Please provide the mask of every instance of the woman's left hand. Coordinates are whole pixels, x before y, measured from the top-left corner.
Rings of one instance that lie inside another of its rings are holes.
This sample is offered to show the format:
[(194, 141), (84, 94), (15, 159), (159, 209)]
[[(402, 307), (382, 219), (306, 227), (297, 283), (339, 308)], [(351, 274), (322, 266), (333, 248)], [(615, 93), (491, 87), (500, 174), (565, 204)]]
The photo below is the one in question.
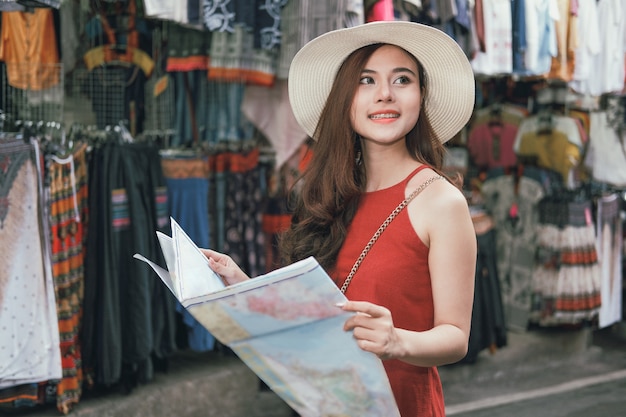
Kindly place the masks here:
[(200, 248), (201, 252), (208, 258), (210, 268), (220, 276), (224, 282), (225, 285), (231, 285), (250, 279), (237, 264), (233, 261), (231, 257), (225, 254), (208, 249)]
[(367, 302), (353, 301), (347, 301), (341, 308), (345, 311), (351, 311), (357, 313), (348, 319), (344, 325), (344, 330), (348, 331), (352, 330), (358, 345), (362, 350), (374, 353), (382, 360), (400, 357), (402, 350), (401, 341), (397, 330), (394, 326), (391, 313), (387, 308)]

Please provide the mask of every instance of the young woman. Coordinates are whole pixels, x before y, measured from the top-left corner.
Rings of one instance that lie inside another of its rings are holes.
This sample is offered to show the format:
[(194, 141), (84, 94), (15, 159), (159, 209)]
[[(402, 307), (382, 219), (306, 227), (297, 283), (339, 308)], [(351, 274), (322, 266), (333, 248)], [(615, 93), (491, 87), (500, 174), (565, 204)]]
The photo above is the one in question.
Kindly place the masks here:
[[(467, 122), (474, 107), (474, 81), (472, 69), (463, 52), (451, 38), (435, 28), (408, 22), (377, 22), (327, 33), (305, 45), (292, 62), (289, 80), (290, 100), (297, 120), (315, 141), (313, 156), (305, 173), (291, 227), (282, 237), (280, 247), (287, 263), (314, 255), (350, 300), (340, 308), (356, 313), (345, 323), (344, 330), (352, 331), (359, 347), (382, 358), (401, 416), (445, 416), (442, 388), (436, 366), (461, 360), (466, 355), (470, 328), (476, 256), (476, 238), (466, 201), (460, 190), (441, 173), (445, 149), (443, 143), (455, 135)], [(227, 255), (206, 251), (213, 269), (229, 284), (249, 278)]]

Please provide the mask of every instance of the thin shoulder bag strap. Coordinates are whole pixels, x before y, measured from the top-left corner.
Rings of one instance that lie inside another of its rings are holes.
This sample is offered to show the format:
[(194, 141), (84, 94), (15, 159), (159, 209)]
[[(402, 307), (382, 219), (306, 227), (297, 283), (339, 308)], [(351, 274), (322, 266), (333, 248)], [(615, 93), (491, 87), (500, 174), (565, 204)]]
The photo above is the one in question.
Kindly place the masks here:
[(424, 182), (400, 203), (390, 214), (377, 230), (367, 244), (355, 262), (349, 274), (340, 289), (342, 293), (345, 293), (351, 281), (365, 257), (383, 232), (395, 217), (420, 193), (428, 186), (436, 180), (445, 178), (441, 176), (433, 176)]

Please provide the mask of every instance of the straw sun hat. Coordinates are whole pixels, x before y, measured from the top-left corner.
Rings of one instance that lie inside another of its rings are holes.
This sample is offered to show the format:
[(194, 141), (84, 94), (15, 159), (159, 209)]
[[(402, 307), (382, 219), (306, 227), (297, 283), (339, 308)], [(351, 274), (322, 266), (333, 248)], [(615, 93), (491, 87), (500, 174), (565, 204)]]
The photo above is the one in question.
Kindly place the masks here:
[(468, 121), (472, 113), (474, 104), (474, 76), (472, 68), (464, 52), (452, 38), (438, 29), (426, 25), (403, 21), (383, 21), (364, 24), (349, 28), (328, 32), (312, 40), (298, 51), (291, 63), (288, 81), (289, 99), (297, 121), (309, 136), (313, 137), (322, 111), (336, 75), (342, 63), (352, 52), (361, 47), (376, 43), (385, 43), (399, 46), (415, 56), (422, 66), (426, 74), (428, 84), (424, 104), (424, 110), (438, 139), (443, 143), (455, 136)]

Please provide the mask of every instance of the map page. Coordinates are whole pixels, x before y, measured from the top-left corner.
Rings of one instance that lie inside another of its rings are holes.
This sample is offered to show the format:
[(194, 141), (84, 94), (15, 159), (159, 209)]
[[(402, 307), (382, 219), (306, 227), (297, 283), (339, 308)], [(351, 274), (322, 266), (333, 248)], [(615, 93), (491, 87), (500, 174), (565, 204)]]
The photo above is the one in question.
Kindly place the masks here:
[[(351, 333), (343, 330), (343, 324), (353, 313), (343, 311), (336, 305), (347, 300), (318, 262), (312, 257), (238, 284), (227, 286), (214, 281), (214, 273), (208, 266), (202, 253), (174, 221), (172, 239), (159, 236), (168, 268), (164, 269), (138, 254), (134, 256), (150, 265), (190, 314), (222, 343), (232, 349), (244, 363), (278, 395), (303, 417), (338, 416), (375, 416), (398, 417), (399, 413), (382, 363), (378, 357), (359, 348)], [(180, 297), (186, 289), (189, 298)], [(184, 282), (190, 280), (199, 282), (191, 284)], [(199, 294), (203, 287), (207, 292)], [(209, 285), (201, 280), (212, 281)]]

